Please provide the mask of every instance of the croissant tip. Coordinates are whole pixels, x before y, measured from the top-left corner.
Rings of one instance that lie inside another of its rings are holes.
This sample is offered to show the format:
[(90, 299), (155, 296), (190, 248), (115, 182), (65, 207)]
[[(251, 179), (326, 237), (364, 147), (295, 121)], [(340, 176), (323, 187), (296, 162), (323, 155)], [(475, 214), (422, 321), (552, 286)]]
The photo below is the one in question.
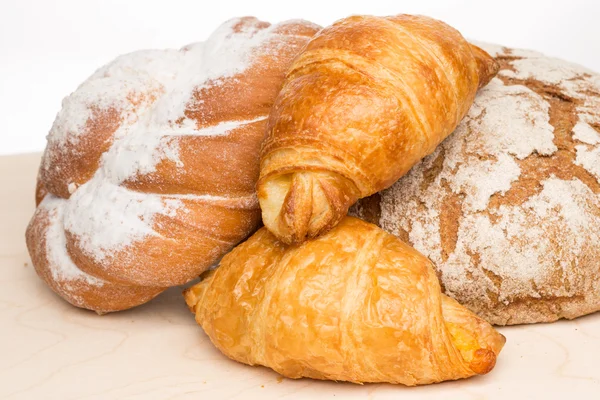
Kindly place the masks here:
[(295, 236), (281, 236), (276, 238), (280, 241), (286, 245), (291, 246), (298, 245), (304, 242), (306, 240)]
[(192, 287), (182, 290), (182, 294), (190, 312), (195, 313), (196, 311), (197, 299), (193, 292)]
[(498, 332), (500, 343), (501, 341), (500, 347), (498, 351), (499, 352), (505, 344), (506, 342), (506, 338), (503, 334), (499, 333)]
[(263, 221), (265, 225), (279, 240), (287, 245), (294, 245), (302, 243), (307, 240), (316, 237), (321, 230), (324, 220), (319, 212), (320, 207), (329, 207), (328, 199), (321, 195), (320, 202), (315, 200), (314, 195), (320, 193), (320, 181), (314, 177), (312, 173), (304, 171), (300, 171), (281, 175), (262, 181), (258, 193), (263, 216)]
[(478, 88), (481, 88), (485, 86), (496, 76), (499, 71), (500, 67), (499, 63), (491, 56), (485, 51), (479, 47), (475, 45), (471, 44), (470, 46), (478, 66), (479, 72), (479, 83)]
[(482, 375), (489, 373), (495, 366), (497, 357), (494, 351), (485, 348), (481, 348), (476, 350), (473, 354), (473, 358), (469, 365), (470, 369), (477, 374)]

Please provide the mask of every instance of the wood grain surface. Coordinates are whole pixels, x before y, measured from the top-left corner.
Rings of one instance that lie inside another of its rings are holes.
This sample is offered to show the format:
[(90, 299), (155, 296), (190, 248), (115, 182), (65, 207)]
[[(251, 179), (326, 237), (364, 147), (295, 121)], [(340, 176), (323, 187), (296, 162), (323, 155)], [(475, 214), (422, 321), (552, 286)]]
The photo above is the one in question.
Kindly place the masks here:
[(40, 154), (0, 157), (0, 322), (0, 399), (215, 399), (404, 399), (531, 399), (596, 398), (600, 385), (600, 314), (557, 323), (501, 328), (508, 341), (491, 374), (467, 380), (414, 388), (382, 384), (355, 385), (344, 383), (284, 379), (266, 368), (241, 365), (221, 355), (194, 321), (181, 296), (181, 288), (173, 288), (144, 306), (129, 311), (101, 316), (70, 306), (48, 289), (36, 275), (25, 248), (24, 231), (34, 208), (34, 184)]

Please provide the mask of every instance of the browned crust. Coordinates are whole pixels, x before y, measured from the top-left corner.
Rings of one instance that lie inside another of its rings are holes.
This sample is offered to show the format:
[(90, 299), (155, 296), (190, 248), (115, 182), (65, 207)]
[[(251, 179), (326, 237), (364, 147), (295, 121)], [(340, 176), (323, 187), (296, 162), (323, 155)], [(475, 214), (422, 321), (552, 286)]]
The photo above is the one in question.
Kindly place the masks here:
[[(599, 243), (589, 243), (577, 260), (571, 260), (570, 275), (566, 275), (558, 265), (561, 260), (557, 259), (542, 284), (533, 284), (538, 296), (521, 293), (502, 293), (510, 299), (501, 301), (499, 295), (504, 277), (497, 275), (485, 267), (478, 253), (470, 253), (470, 265), (465, 267), (473, 268), (488, 280), (496, 291), (488, 289), (485, 298), (474, 299), (463, 295), (470, 291), (466, 286), (463, 293), (452, 293), (459, 301), (494, 324), (503, 325), (555, 321), (561, 318), (570, 319), (600, 310), (600, 262)], [(533, 79), (516, 79), (510, 74), (500, 73), (499, 78), (507, 85), (523, 85), (543, 97), (549, 105), (549, 123), (554, 129), (554, 143), (558, 150), (548, 157), (534, 153), (522, 160), (514, 159), (521, 171), (519, 179), (512, 183), (508, 192), (492, 194), (487, 209), (480, 213), (488, 218), (493, 224), (497, 223), (499, 209), (503, 206), (519, 207), (531, 197), (541, 192), (543, 180), (553, 176), (566, 181), (576, 179), (586, 185), (594, 195), (600, 195), (600, 183), (597, 178), (581, 166), (575, 164), (577, 143), (573, 138), (573, 128), (578, 121), (577, 108), (585, 105), (589, 98), (600, 98), (600, 93), (594, 88), (583, 89), (577, 92), (587, 97), (575, 98), (566, 94), (560, 87)], [(455, 248), (457, 241), (456, 233), (463, 217), (461, 193), (454, 193), (446, 184), (435, 188), (443, 198), (439, 211), (440, 247), (442, 262), (446, 261)], [(423, 193), (428, 189), (439, 173), (438, 159), (425, 168), (419, 182)], [(521, 59), (508, 48), (495, 58), (503, 71), (517, 72), (511, 63)], [(379, 198), (375, 204), (359, 202), (354, 210), (380, 209)], [(484, 284), (467, 270), (468, 285)], [(590, 206), (589, 214), (600, 219), (600, 211)], [(542, 228), (553, 232), (552, 222), (548, 220)], [(598, 123), (591, 123), (592, 128), (600, 132)], [(438, 271), (442, 276), (446, 267), (438, 266)], [(484, 153), (477, 155), (480, 160), (489, 156)], [(402, 232), (403, 238), (409, 239), (409, 232)], [(356, 215), (364, 216), (364, 210)], [(568, 295), (557, 295), (557, 293), (568, 293)], [(418, 207), (426, 207), (421, 202)], [(465, 160), (458, 158), (459, 163)]]
[(428, 259), (411, 247), (373, 225), (355, 218), (346, 217), (330, 231), (300, 245), (283, 245), (265, 227), (224, 257), (219, 268), (200, 282), (184, 292), (186, 303), (214, 345), (227, 356), (241, 363), (266, 366), (287, 377), (341, 380), (357, 383), (388, 382), (411, 386), (464, 378), (488, 372), (493, 368), (505, 342), (505, 338), (486, 322), (447, 296), (442, 295), (432, 266)]
[(26, 235), (26, 243), (35, 269), (38, 275), (54, 292), (73, 305), (77, 307), (93, 310), (101, 314), (111, 312), (124, 310), (147, 302), (162, 292), (166, 288), (123, 285), (105, 280), (101, 285), (93, 285), (88, 283), (83, 279), (60, 279), (53, 276), (52, 271), (61, 266), (52, 265), (47, 256), (46, 247), (46, 233), (49, 227), (50, 221), (48, 214), (45, 210), (38, 208), (27, 228)]
[[(258, 228), (261, 214), (254, 196), (259, 167), (259, 152), (265, 129), (265, 119), (283, 80), (287, 68), (295, 56), (318, 30), (318, 26), (303, 22), (291, 21), (279, 25), (254, 53), (249, 66), (237, 75), (223, 79), (217, 84), (194, 88), (191, 101), (187, 105), (183, 115), (196, 122), (197, 128), (204, 128), (228, 121), (256, 120), (236, 129), (228, 135), (213, 137), (189, 136), (171, 136), (161, 139), (179, 148), (180, 163), (164, 160), (158, 164), (155, 172), (136, 176), (122, 184), (130, 190), (161, 195), (163, 200), (170, 199), (169, 195), (210, 195), (204, 197), (180, 200), (184, 206), (171, 215), (155, 215), (153, 229), (159, 234), (131, 244), (101, 260), (86, 251), (82, 238), (69, 231), (65, 232), (69, 256), (80, 270), (106, 282), (101, 288), (86, 284), (85, 279), (63, 282), (52, 275), (46, 252), (45, 235), (49, 225), (40, 208), (32, 218), (27, 234), (28, 248), (37, 272), (53, 290), (74, 305), (102, 312), (122, 310), (143, 303), (170, 286), (184, 283), (196, 277), (215, 263), (228, 251)], [(131, 122), (124, 110), (113, 107), (102, 108), (90, 103), (91, 116), (80, 132), (65, 132), (70, 140), (60, 143), (50, 140), (41, 165), (36, 192), (36, 203), (40, 203), (47, 193), (68, 200), (71, 192), (92, 178), (98, 168), (102, 156), (113, 144), (115, 132), (123, 125)], [(134, 96), (122, 92), (125, 103), (131, 106), (129, 113), (137, 114), (138, 107), (145, 109), (166, 94), (164, 88), (158, 85)], [(269, 28), (271, 24), (246, 16), (233, 25), (233, 31), (248, 29), (257, 31)], [(168, 123), (181, 124), (181, 119)]]

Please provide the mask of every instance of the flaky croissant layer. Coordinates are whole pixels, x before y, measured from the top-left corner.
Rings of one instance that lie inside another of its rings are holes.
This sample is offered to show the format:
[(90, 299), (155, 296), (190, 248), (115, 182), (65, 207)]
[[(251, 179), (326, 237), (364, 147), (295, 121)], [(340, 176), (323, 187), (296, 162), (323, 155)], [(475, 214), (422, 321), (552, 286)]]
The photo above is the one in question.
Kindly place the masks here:
[(305, 377), (355, 382), (386, 382), (415, 385), (458, 379), (490, 372), (506, 339), (487, 323), (451, 299), (441, 294), (439, 283), (429, 260), (408, 245), (373, 225), (347, 216), (340, 224), (323, 236), (299, 245), (286, 246), (264, 228), (223, 258), (219, 268), (211, 272), (199, 283), (184, 292), (186, 302), (213, 343), (227, 356), (242, 363), (268, 366), (286, 377), (295, 378)]
[(355, 201), (389, 187), (452, 132), (471, 106), (477, 89), (487, 84), (497, 71), (497, 64), (486, 52), (468, 43), (456, 30), (442, 22), (421, 16), (398, 15), (391, 17), (356, 16), (344, 19), (323, 30), (311, 40), (303, 52), (295, 59), (271, 111), (267, 128), (267, 136), (262, 148), (258, 194), (265, 226), (281, 240), (287, 243), (297, 243), (325, 232), (337, 224)]

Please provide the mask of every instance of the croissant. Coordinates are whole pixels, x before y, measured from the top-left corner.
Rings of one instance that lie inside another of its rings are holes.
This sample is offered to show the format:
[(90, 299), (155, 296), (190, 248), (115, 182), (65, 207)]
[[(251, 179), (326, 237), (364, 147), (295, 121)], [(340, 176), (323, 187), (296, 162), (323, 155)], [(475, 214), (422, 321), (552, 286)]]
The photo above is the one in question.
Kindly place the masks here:
[(263, 221), (266, 227), (285, 243), (297, 243), (327, 231), (346, 215), (348, 209), (357, 199), (368, 196), (390, 186), (453, 131), (473, 102), (477, 89), (487, 84), (499, 69), (493, 58), (477, 47), (469, 44), (457, 31), (442, 22), (422, 16), (400, 15), (389, 17), (355, 16), (341, 20), (317, 34), (293, 63), (271, 111), (267, 127), (267, 136), (261, 151), (260, 179), (257, 186)]
[(208, 273), (202, 281), (184, 292), (185, 300), (211, 341), (226, 355), (234, 360), (251, 365), (264, 365), (287, 377), (294, 378), (305, 377), (356, 382), (388, 382), (409, 385), (417, 385), (464, 378), (489, 372), (495, 365), (496, 359), (506, 340), (490, 325), (442, 293), (436, 275), (428, 259), (406, 244), (372, 224), (347, 216), (338, 226), (322, 236), (298, 245), (284, 245), (264, 227), (223, 258), (218, 268)]
[(189, 45), (179, 50), (145, 50), (121, 56), (95, 73), (65, 100), (51, 130), (39, 173), (36, 197), (38, 206), (26, 232), (27, 244), (36, 271), (53, 290), (73, 305), (102, 313), (126, 309), (148, 301), (168, 287), (184, 283), (194, 278), (214, 264), (228, 251), (258, 228), (260, 216), (255, 190), (259, 167), (259, 153), (269, 110), (283, 81), (287, 67), (320, 27), (303, 21), (292, 21), (274, 25), (248, 17), (234, 19), (222, 25), (206, 42)]

